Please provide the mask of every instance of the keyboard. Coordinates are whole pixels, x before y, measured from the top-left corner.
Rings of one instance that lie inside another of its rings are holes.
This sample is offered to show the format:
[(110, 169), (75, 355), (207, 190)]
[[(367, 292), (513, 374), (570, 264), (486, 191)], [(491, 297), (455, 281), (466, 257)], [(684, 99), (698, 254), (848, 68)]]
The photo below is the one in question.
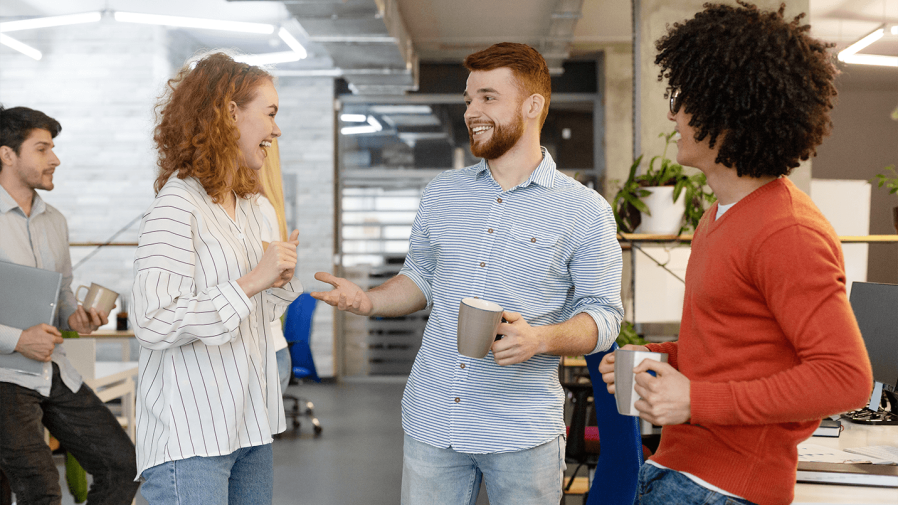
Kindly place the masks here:
[(881, 445), (877, 446), (873, 446), (849, 448), (843, 450), (847, 452), (888, 461), (898, 465), (898, 447), (885, 445)]

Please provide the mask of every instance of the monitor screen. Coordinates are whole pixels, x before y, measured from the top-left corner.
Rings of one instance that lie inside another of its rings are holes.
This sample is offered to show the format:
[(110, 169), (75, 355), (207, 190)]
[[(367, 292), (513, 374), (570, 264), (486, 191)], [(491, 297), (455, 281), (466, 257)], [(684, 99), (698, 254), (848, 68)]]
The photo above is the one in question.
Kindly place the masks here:
[(851, 289), (850, 302), (858, 323), (872, 366), (874, 380), (883, 384), (886, 389), (894, 391), (898, 385), (898, 285), (861, 282), (854, 282)]

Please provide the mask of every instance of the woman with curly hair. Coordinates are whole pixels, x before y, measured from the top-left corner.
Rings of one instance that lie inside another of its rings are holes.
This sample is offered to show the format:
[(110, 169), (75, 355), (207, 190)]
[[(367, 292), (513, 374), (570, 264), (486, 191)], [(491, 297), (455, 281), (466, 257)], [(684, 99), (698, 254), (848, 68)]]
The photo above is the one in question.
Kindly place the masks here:
[[(677, 162), (701, 169), (719, 201), (703, 216), (693, 238), (678, 342), (624, 347), (668, 353), (668, 363), (645, 361), (635, 369), (640, 417), (663, 427), (659, 451), (641, 468), (636, 504), (791, 503), (796, 479), (797, 444), (812, 435), (822, 417), (859, 407), (869, 400), (872, 382), (869, 359), (846, 295), (844, 262), (838, 236), (810, 199), (784, 176), (809, 157), (832, 127), (829, 115), (836, 93), (833, 82), (836, 71), (827, 45), (810, 37), (799, 16), (789, 22), (783, 18), (784, 6), (774, 13), (740, 1), (738, 6), (709, 4), (691, 20), (673, 25), (657, 43), (657, 62), (671, 89), (669, 117), (679, 133)], [(614, 359), (608, 356), (599, 367), (610, 392), (614, 392)]]
[(261, 238), (264, 217), (254, 198), (258, 185), (257, 175), (272, 141), (281, 133), (275, 121), (279, 101), (271, 75), (257, 67), (239, 63), (224, 53), (213, 53), (184, 68), (168, 82), (167, 91), (156, 108), (158, 119), (154, 137), (159, 155), (155, 199), (141, 222), (134, 268), (132, 323), (141, 346), (137, 404), (137, 442), (138, 476), (146, 479), (140, 491), (150, 503), (208, 504), (271, 504), (273, 476), (272, 436), (286, 427), (270, 323), (303, 291), (299, 281), (293, 278), (296, 261), (297, 231), (286, 241), (273, 241), (264, 250)]

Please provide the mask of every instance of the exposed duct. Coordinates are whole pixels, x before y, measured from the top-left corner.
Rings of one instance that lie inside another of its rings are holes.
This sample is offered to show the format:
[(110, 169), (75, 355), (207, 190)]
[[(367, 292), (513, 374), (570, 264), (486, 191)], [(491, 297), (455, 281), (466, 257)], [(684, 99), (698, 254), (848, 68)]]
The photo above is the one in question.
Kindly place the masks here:
[(309, 40), (324, 47), (349, 84), (355, 94), (401, 94), (417, 88), (418, 62), (413, 45), (398, 8), (397, 0), (282, 0), (288, 10), (308, 34)]

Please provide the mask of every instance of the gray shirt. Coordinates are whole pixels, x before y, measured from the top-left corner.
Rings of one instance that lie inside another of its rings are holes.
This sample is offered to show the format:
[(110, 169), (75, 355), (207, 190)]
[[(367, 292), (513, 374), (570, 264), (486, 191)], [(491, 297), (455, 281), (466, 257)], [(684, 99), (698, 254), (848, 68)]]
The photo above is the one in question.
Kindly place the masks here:
[[(67, 223), (63, 215), (55, 208), (47, 204), (35, 191), (30, 216), (26, 216), (20, 206), (4, 188), (0, 185), (0, 260), (13, 263), (55, 271), (63, 274), (55, 325), (61, 330), (68, 330), (67, 318), (78, 308), (71, 286), (73, 280)], [(10, 369), (0, 368), (0, 382), (13, 383), (39, 392), (45, 396), (49, 396), (52, 378), (52, 365), (46, 362), (41, 375), (29, 374)], [(79, 391), (82, 381), (81, 377), (66, 357), (62, 346), (57, 346), (52, 355), (52, 362), (57, 363), (63, 383), (74, 392)], [(14, 351), (24, 328), (14, 328), (0, 324), (0, 353), (9, 354)], [(1, 285), (0, 289), (9, 289)]]

